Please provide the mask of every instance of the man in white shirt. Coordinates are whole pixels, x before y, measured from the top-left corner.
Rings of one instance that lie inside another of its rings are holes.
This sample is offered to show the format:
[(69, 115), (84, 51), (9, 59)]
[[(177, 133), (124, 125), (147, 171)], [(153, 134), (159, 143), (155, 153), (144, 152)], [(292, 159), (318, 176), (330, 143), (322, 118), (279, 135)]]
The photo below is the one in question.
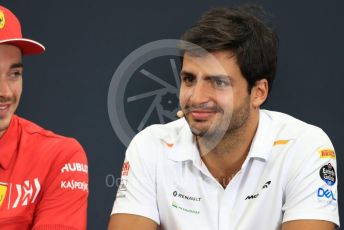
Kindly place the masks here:
[(334, 229), (339, 223), (337, 200), (336, 156), (330, 140), (321, 129), (303, 122), (285, 114), (260, 109), (261, 105), (265, 102), (271, 89), (276, 70), (278, 39), (274, 31), (269, 27), (255, 14), (259, 9), (251, 7), (213, 9), (205, 13), (198, 22), (183, 35), (181, 49), (183, 53), (180, 93), (180, 105), (184, 118), (165, 125), (153, 125), (139, 133), (132, 141), (127, 150), (122, 172), (122, 178), (112, 212), (109, 229), (114, 230), (138, 229), (149, 230), (159, 229), (170, 230), (181, 229), (228, 230), (241, 229), (326, 230)]

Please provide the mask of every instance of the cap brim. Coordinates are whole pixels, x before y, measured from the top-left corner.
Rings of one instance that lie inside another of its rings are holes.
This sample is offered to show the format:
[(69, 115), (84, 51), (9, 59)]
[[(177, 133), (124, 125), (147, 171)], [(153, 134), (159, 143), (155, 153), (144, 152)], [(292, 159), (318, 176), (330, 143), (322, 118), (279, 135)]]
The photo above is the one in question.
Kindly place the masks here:
[(0, 44), (9, 44), (14, 45), (18, 47), (22, 50), (23, 55), (29, 55), (40, 54), (44, 52), (45, 51), (45, 47), (41, 44), (35, 41), (30, 39), (21, 38), (19, 39), (14, 39), (0, 40)]

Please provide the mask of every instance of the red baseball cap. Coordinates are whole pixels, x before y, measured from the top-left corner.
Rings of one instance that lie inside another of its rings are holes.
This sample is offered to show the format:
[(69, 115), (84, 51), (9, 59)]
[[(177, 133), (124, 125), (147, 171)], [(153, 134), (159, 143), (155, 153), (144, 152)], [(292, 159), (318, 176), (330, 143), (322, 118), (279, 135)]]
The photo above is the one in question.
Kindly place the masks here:
[(9, 44), (14, 45), (18, 47), (22, 50), (23, 55), (38, 54), (45, 52), (45, 47), (40, 43), (30, 39), (23, 38), (21, 30), (21, 26), (19, 21), (17, 17), (8, 9), (0, 5), (0, 44)]

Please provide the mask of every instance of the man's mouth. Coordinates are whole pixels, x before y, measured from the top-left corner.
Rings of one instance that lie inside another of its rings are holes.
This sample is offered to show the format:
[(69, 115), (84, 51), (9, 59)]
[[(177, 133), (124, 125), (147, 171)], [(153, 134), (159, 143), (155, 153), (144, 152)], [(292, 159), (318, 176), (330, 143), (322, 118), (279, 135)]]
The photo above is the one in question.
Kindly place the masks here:
[(11, 104), (0, 104), (0, 111), (4, 111), (9, 109), (10, 105)]
[(217, 112), (214, 110), (200, 110), (198, 109), (196, 110), (197, 109), (189, 111), (189, 115), (190, 113), (192, 117), (194, 120), (205, 120), (209, 118), (215, 114)]

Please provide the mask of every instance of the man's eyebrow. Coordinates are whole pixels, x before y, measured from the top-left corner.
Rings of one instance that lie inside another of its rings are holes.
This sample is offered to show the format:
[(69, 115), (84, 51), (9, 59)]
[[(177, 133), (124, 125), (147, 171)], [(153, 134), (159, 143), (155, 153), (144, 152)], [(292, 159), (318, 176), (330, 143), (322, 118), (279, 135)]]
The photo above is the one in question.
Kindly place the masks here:
[[(209, 75), (205, 76), (205, 79), (230, 79), (228, 80), (232, 81), (232, 77), (228, 75), (222, 74), (216, 74), (212, 75)], [(191, 72), (183, 70), (183, 71), (180, 72), (180, 76), (193, 76), (195, 75)]]
[(11, 69), (14, 68), (22, 68), (25, 66), (21, 63), (15, 63), (14, 65), (13, 63), (10, 67)]
[(213, 75), (208, 75), (205, 77), (212, 78), (218, 78), (219, 79), (226, 78), (231, 80), (231, 77), (228, 75), (220, 75), (222, 74), (216, 75), (217, 74)]
[(194, 76), (194, 74), (188, 71), (183, 70), (180, 72), (180, 76), (184, 75), (193, 76)]
[(223, 80), (231, 82), (233, 81), (231, 76), (227, 75), (217, 74), (219, 75), (213, 74), (215, 75), (208, 75), (203, 78), (206, 80)]

